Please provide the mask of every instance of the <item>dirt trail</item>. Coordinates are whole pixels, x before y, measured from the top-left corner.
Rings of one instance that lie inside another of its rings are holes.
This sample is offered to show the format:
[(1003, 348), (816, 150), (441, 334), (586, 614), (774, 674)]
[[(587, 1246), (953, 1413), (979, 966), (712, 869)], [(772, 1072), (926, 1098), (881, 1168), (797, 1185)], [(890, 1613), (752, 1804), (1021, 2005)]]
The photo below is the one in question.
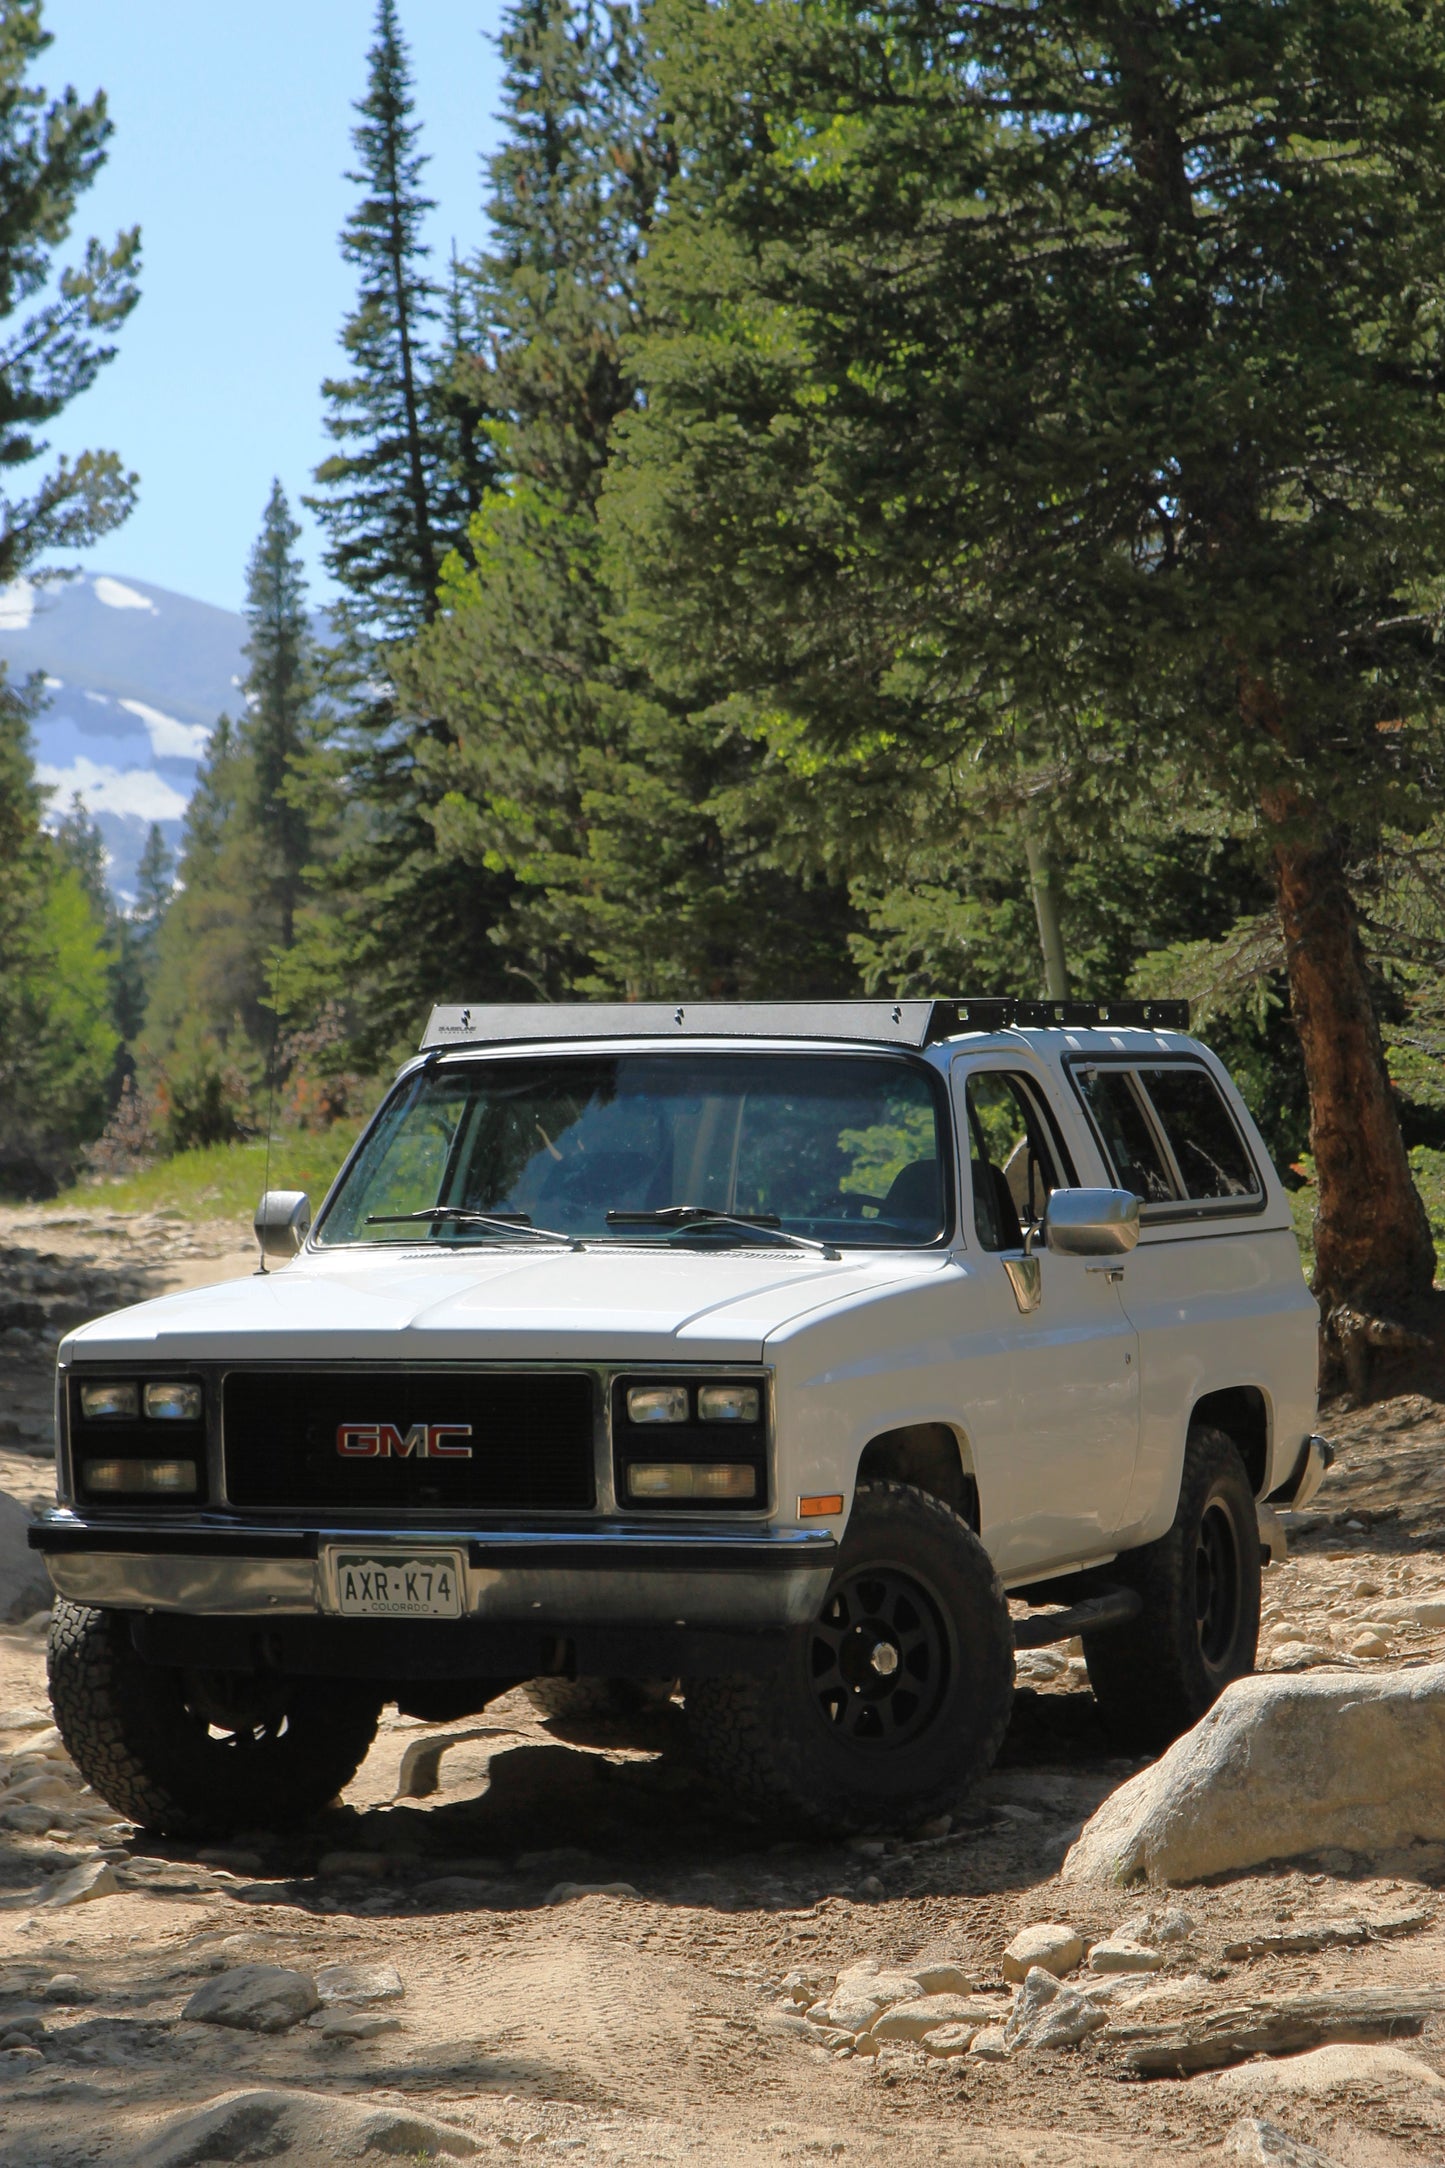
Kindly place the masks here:
[[(952, 1960), (1005, 2009), (1000, 1952), (1019, 1925), (1054, 1918), (1100, 1938), (1142, 1908), (1137, 1892), (1082, 1899), (1054, 1879), (1072, 1833), (1131, 1766), (1110, 1757), (1077, 1659), (1047, 1651), (1023, 1660), (1017, 1714), (998, 1769), (950, 1829), (883, 1846), (808, 1843), (737, 1817), (691, 1773), (675, 1706), (624, 1733), (571, 1733), (540, 1721), (521, 1691), (453, 1727), (388, 1717), (357, 1782), (304, 1837), (251, 1833), (218, 1850), (147, 1841), (76, 1792), (11, 1803), (45, 1743), (43, 1644), (35, 1631), (0, 1631), (0, 1889), (0, 2164), (132, 2161), (176, 2117), (243, 2087), (323, 2095), (323, 2126), (278, 2154), (264, 2135), (225, 2158), (340, 2158), (343, 2102), (410, 2110), (468, 2133), (478, 2156), (721, 2165), (835, 2158), (879, 2168), (1095, 2168), (1215, 2160), (1242, 2103), (1213, 2077), (1131, 2081), (1094, 2045), (986, 2065), (896, 2045), (871, 2058), (816, 2044), (783, 1995), (790, 1974), (826, 1984), (855, 1959)], [(1344, 1450), (1283, 1565), (1267, 1574), (1264, 1667), (1372, 1669), (1445, 1658), (1445, 1379), (1438, 1397), (1424, 1390), (1326, 1425)], [(1445, 1845), (1385, 1856), (1331, 1854), (1181, 1893), (1194, 1927), (1161, 1979), (1198, 1978), (1223, 1998), (1317, 1987), (1441, 1983), (1441, 2013), (1407, 2051), (1445, 2073)], [(57, 1329), (118, 1302), (251, 1269), (252, 1249), (235, 1227), (32, 1212), (0, 1219), (0, 1487), (35, 1498), (48, 1489), (49, 1361)], [(338, 1961), (395, 1964), (406, 1993), (382, 2006), (400, 2025), (369, 2039), (327, 2039), (309, 2022), (272, 2037), (184, 2020), (187, 1998), (224, 1967), (252, 1961), (316, 1970)], [(1261, 2111), (1347, 2168), (1424, 2168), (1445, 2158), (1445, 2091), (1345, 2087), (1272, 2102)], [(1280, 1927), (1408, 1911), (1419, 1918), (1398, 1938), (1292, 1956), (1226, 1958), (1226, 1948)], [(60, 1870), (100, 1856), (112, 1864), (117, 1893), (67, 1910), (42, 1904)], [(395, 1797), (405, 1747), (440, 1733), (453, 1738), (431, 1799)], [(152, 2157), (179, 2163), (223, 2157), (187, 2139)], [(560, 1886), (620, 1883), (635, 1893), (566, 1895)], [(1400, 1617), (1438, 1600), (1442, 1627)]]

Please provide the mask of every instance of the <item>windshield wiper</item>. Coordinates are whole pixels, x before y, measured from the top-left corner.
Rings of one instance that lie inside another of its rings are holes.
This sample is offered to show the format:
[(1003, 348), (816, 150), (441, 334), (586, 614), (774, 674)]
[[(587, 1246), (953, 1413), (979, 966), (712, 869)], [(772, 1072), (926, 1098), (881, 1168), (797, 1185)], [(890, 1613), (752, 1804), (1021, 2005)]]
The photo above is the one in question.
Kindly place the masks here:
[(694, 1205), (675, 1205), (653, 1211), (608, 1211), (605, 1218), (609, 1226), (647, 1226), (691, 1230), (713, 1227), (741, 1229), (750, 1234), (763, 1233), (786, 1245), (814, 1253), (833, 1261), (841, 1260), (841, 1252), (829, 1244), (782, 1229), (776, 1214), (734, 1214)]
[(418, 1222), (434, 1224), (476, 1225), (510, 1235), (546, 1242), (561, 1243), (573, 1249), (584, 1248), (580, 1239), (562, 1232), (533, 1225), (526, 1214), (488, 1214), (451, 1206), (439, 1206), (401, 1214), (368, 1215), (366, 1224), (398, 1224)]

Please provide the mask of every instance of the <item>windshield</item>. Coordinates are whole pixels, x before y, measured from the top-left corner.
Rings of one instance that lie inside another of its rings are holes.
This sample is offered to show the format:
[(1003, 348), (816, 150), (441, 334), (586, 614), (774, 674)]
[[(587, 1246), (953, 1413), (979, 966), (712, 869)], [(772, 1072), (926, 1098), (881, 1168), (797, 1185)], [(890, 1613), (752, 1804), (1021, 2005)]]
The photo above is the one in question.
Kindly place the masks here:
[[(436, 1066), (413, 1074), (384, 1109), (316, 1231), (320, 1244), (403, 1242), (531, 1244), (550, 1235), (673, 1245), (773, 1244), (787, 1234), (840, 1245), (911, 1246), (937, 1241), (945, 1227), (937, 1080), (930, 1071), (897, 1056), (704, 1052), (508, 1058)], [(709, 1219), (707, 1213), (752, 1218), (757, 1229)]]

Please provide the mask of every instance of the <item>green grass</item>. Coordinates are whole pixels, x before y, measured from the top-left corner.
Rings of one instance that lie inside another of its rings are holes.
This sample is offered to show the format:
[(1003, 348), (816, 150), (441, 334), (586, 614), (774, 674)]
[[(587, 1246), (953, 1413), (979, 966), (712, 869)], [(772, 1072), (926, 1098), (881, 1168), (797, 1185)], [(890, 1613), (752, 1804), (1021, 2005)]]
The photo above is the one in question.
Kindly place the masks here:
[[(266, 1146), (264, 1140), (188, 1150), (134, 1175), (115, 1180), (83, 1181), (55, 1200), (55, 1207), (82, 1208), (100, 1205), (120, 1211), (167, 1211), (189, 1219), (251, 1218), (266, 1181)], [(306, 1190), (316, 1208), (361, 1128), (359, 1123), (338, 1123), (327, 1131), (280, 1132), (271, 1140), (270, 1187)]]

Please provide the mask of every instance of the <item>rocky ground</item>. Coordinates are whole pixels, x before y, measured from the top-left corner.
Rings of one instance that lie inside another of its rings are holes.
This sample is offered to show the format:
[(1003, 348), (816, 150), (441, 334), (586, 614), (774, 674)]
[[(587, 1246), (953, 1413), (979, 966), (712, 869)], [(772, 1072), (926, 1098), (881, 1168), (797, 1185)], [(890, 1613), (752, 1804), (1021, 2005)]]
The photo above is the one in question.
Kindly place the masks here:
[[(149, 1841), (87, 1793), (64, 1757), (45, 1708), (42, 1616), (0, 1627), (0, 2168), (99, 2161), (172, 2168), (215, 2160), (504, 2157), (723, 2164), (838, 2158), (890, 2168), (939, 2163), (1070, 2168), (1227, 2159), (1390, 2168), (1445, 2159), (1445, 1843), (1368, 1856), (1335, 1850), (1161, 1897), (1060, 1882), (1058, 1871), (1077, 1828), (1135, 1766), (1110, 1757), (1076, 1653), (1044, 1651), (1021, 1658), (1017, 1714), (998, 1769), (960, 1815), (897, 1843), (816, 1844), (740, 1818), (690, 1772), (677, 1707), (614, 1734), (543, 1723), (519, 1691), (468, 1722), (435, 1728), (391, 1715), (346, 1799), (302, 1838), (249, 1832), (219, 1850)], [(1371, 1673), (1445, 1660), (1445, 1388), (1418, 1390), (1327, 1422), (1342, 1457), (1267, 1583), (1263, 1668)], [(9, 1214), (0, 1219), (0, 1489), (28, 1504), (48, 1490), (50, 1352), (65, 1324), (140, 1295), (251, 1269), (251, 1248), (234, 1227), (99, 1214)], [(1386, 2010), (1369, 2044), (1246, 2061), (1249, 2031), (1345, 1992), (1368, 2008)], [(1139, 2045), (1177, 2012), (1244, 2042), (1226, 2070), (1143, 2075)], [(1051, 1979), (1010, 1948), (1021, 1929), (1047, 1923), (1031, 1954), (1066, 1976), (1050, 2017)]]

